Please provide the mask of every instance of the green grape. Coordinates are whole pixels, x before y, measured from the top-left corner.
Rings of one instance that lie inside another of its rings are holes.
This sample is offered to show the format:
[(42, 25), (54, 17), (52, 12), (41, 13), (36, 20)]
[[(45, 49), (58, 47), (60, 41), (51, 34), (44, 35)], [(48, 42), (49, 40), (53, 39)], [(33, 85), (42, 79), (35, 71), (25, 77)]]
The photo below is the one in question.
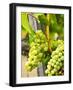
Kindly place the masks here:
[(54, 70), (52, 70), (51, 73), (52, 75), (55, 74)]
[(55, 67), (53, 70), (56, 74), (57, 70)]
[(48, 73), (48, 76), (52, 76), (52, 74), (50, 73)]
[(52, 58), (52, 59), (57, 60), (58, 59), (58, 55), (54, 55)]
[(63, 56), (59, 59), (62, 61), (64, 61), (64, 56)]
[(49, 65), (47, 66), (48, 70), (51, 70), (53, 68)]
[(25, 69), (28, 71), (31, 71), (32, 69), (32, 67), (30, 63), (28, 61), (25, 65)]
[(45, 70), (45, 74), (49, 73), (48, 70), (49, 69)]
[[(49, 57), (48, 53), (46, 56), (45, 54), (47, 53), (48, 49), (48, 42), (46, 37), (42, 31), (40, 30), (38, 30), (35, 35), (34, 38), (34, 40), (30, 45), (29, 55), (27, 63), (28, 62), (30, 63), (25, 64), (26, 69), (27, 71), (31, 71), (40, 65), (40, 63), (41, 63), (46, 60), (46, 57)], [(45, 55), (45, 57), (43, 56)]]
[(62, 56), (62, 53), (59, 53), (59, 57)]
[(42, 57), (43, 55), (43, 53), (38, 53), (40, 54), (36, 57)]
[(59, 62), (57, 60), (56, 65), (59, 65)]
[(56, 64), (56, 60), (51, 61), (55, 64)]
[(54, 66), (54, 63), (51, 63), (52, 67)]
[(54, 68), (57, 69), (57, 65), (55, 63)]
[(56, 49), (52, 52), (51, 57), (51, 58), (48, 63), (47, 68), (45, 72), (48, 76), (52, 76), (63, 75), (65, 73), (60, 70), (63, 69), (64, 71), (64, 42), (61, 40), (56, 41), (58, 42), (58, 45)]
[(48, 47), (44, 47), (44, 51), (47, 51), (48, 49)]
[(63, 72), (59, 71), (59, 75), (62, 75), (62, 73)]

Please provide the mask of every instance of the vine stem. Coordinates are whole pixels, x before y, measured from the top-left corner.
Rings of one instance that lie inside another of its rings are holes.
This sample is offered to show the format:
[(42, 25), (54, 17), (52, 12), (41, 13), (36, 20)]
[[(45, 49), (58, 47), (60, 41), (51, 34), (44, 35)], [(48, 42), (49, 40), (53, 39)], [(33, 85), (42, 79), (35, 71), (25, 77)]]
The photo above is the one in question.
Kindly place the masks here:
[[(51, 52), (52, 52), (51, 46), (50, 35), (49, 24), (45, 26), (45, 34), (48, 41), (48, 51)], [(45, 15), (49, 23), (50, 21), (50, 14), (47, 14)]]

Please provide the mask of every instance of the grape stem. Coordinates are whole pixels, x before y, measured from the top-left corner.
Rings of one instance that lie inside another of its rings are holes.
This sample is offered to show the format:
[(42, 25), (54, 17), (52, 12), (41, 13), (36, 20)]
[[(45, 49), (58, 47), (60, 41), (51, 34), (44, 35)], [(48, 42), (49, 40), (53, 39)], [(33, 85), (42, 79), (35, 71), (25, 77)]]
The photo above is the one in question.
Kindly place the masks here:
[[(50, 35), (49, 24), (45, 26), (45, 34), (48, 41), (48, 50), (51, 54), (52, 50), (50, 44), (51, 46), (50, 42), (51, 44)], [(50, 15), (49, 14), (45, 14), (46, 17), (49, 22), (50, 20)]]

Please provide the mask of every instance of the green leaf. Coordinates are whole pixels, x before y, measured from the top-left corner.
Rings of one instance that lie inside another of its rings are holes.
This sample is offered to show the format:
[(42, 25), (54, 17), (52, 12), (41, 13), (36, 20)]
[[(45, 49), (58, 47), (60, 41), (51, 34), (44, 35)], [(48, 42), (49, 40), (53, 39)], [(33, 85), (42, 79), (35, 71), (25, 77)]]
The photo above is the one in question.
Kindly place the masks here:
[(24, 30), (28, 32), (30, 34), (34, 34), (34, 31), (30, 25), (28, 21), (28, 14), (27, 13), (23, 13), (22, 11), (21, 16), (21, 24), (22, 30)]
[[(51, 19), (50, 19), (50, 26), (49, 27), (50, 27), (51, 36), (53, 37), (54, 35), (53, 35), (54, 33), (58, 33), (59, 36), (63, 38), (63, 34), (64, 34), (64, 15), (61, 14), (51, 14), (50, 16), (51, 16)], [(53, 33), (53, 34), (52, 33)]]
[(44, 14), (43, 15), (39, 15), (38, 18), (41, 24), (44, 25), (49, 25), (49, 22)]
[(41, 15), (44, 15), (41, 13), (33, 13), (33, 15), (37, 20), (39, 24), (40, 22), (38, 17)]
[(26, 31), (29, 35), (29, 44), (33, 41), (33, 37), (35, 34), (35, 33), (31, 25), (29, 24), (28, 19), (28, 14), (26, 13), (21, 13), (21, 27), (23, 31)]
[(50, 17), (51, 18), (50, 21), (50, 31), (53, 32), (57, 32), (58, 31), (57, 26), (58, 28), (57, 20), (55, 14), (51, 14)]
[(45, 53), (42, 58), (42, 61), (43, 65), (47, 66), (48, 61), (50, 60), (51, 56), (49, 53), (50, 52), (45, 52)]

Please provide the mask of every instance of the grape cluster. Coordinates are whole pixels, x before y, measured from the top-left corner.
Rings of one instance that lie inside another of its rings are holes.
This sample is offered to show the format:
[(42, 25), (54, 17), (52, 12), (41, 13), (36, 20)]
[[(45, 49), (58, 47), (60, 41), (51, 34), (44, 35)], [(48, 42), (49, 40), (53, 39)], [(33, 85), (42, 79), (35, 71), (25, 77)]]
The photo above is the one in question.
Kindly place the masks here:
[(61, 40), (56, 41), (58, 42), (58, 46), (57, 46), (56, 50), (53, 51), (51, 55), (51, 58), (48, 63), (47, 68), (45, 72), (48, 76), (54, 76), (63, 75), (64, 73), (64, 42), (65, 41)]
[(29, 55), (27, 63), (26, 62), (25, 67), (27, 71), (31, 71), (35, 68), (40, 65), (43, 60), (43, 57), (48, 50), (48, 42), (45, 35), (44, 34), (41, 30), (38, 30), (34, 36), (34, 40), (30, 45)]

